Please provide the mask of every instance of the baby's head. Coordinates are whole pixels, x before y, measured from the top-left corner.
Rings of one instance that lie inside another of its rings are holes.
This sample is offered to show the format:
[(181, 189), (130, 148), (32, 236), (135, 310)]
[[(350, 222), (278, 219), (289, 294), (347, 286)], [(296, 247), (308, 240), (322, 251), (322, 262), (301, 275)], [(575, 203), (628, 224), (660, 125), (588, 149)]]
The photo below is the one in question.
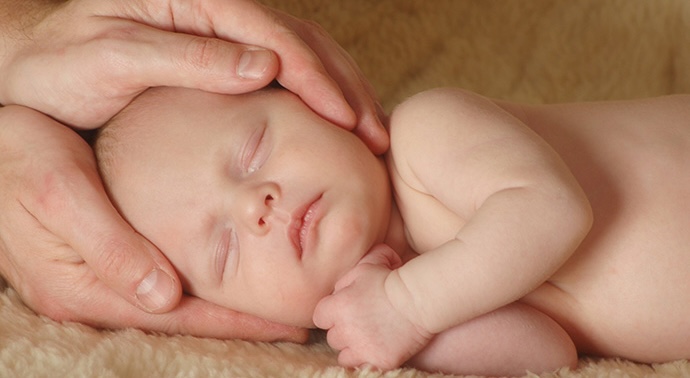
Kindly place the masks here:
[(176, 268), (187, 292), (215, 303), (274, 321), (299, 326), (311, 326), (312, 313), (317, 301), (330, 293), (338, 279), (358, 262), (373, 244), (382, 241), (387, 229), (391, 204), (389, 184), (384, 163), (373, 155), (355, 135), (320, 118), (290, 92), (278, 89), (267, 89), (240, 96), (219, 95), (189, 89), (159, 88), (145, 92), (110, 122), (100, 134), (94, 146), (105, 185), (113, 202), (125, 219), (139, 232), (161, 249)]

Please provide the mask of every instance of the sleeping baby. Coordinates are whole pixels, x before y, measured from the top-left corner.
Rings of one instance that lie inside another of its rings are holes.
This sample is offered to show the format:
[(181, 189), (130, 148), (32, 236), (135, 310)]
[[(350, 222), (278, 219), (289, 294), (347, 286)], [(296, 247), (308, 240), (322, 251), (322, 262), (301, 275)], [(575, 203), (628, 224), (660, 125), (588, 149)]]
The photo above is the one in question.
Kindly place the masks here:
[(356, 136), (321, 119), (292, 93), (275, 87), (244, 95), (229, 96), (175, 88), (156, 88), (142, 94), (102, 129), (93, 147), (110, 197), (128, 222), (163, 251), (177, 269), (186, 292), (227, 307), (285, 324), (326, 329), (329, 344), (340, 351), (339, 362), (346, 366), (372, 365), (387, 370), (406, 364), (429, 371), (460, 374), (519, 375), (576, 365), (578, 353), (653, 362), (690, 358), (690, 136), (690, 97), (681, 95), (635, 101), (532, 106), (496, 101), (459, 89), (437, 89), (418, 94), (396, 107), (389, 120), (391, 147), (384, 157), (375, 157)]

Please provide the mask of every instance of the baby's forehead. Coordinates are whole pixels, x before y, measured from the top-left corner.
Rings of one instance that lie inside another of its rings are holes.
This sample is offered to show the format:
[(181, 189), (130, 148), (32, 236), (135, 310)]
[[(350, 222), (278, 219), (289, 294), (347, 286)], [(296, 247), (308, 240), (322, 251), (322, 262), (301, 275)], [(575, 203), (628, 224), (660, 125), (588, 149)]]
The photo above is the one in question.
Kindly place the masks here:
[[(298, 97), (283, 89), (275, 88), (267, 88), (244, 94), (234, 95), (211, 93), (193, 89), (166, 87), (159, 87), (146, 90), (132, 101), (109, 122), (110, 134), (115, 135), (121, 144), (144, 146), (148, 143), (159, 143), (181, 133), (186, 134), (191, 130), (202, 133), (205, 125), (211, 126), (209, 130), (217, 130), (217, 126), (221, 124), (226, 127), (264, 117), (268, 114), (282, 114), (293, 111), (298, 103), (304, 104)], [(303, 109), (312, 112), (305, 104)]]
[(110, 132), (116, 135), (121, 142), (145, 141), (149, 137), (158, 137), (173, 132), (172, 127), (165, 127), (170, 125), (170, 121), (178, 120), (182, 121), (182, 118), (193, 119), (208, 112), (208, 108), (194, 107), (188, 100), (199, 92), (181, 88), (160, 87), (158, 88), (151, 88), (143, 92), (133, 100), (114, 117), (109, 122), (106, 126), (111, 129)]

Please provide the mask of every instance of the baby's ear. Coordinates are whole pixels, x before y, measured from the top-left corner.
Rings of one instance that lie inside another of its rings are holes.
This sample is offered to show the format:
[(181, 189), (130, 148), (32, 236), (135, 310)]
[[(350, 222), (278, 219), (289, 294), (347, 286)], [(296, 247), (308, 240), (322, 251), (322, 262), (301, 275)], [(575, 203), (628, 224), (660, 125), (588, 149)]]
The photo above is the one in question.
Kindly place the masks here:
[(385, 244), (377, 244), (359, 261), (358, 265), (362, 264), (383, 265), (392, 270), (394, 270), (402, 266), (402, 261), (400, 257), (392, 248)]

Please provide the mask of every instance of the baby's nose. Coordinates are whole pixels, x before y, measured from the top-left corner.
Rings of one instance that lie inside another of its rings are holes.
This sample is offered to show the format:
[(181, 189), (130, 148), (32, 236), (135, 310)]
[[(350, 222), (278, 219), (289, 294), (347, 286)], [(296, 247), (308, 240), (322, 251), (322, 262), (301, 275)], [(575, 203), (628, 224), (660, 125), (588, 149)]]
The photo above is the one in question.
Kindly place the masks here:
[(274, 206), (279, 197), (279, 191), (277, 185), (269, 183), (248, 189), (247, 194), (243, 199), (238, 199), (245, 203), (240, 205), (243, 213), (244, 222), (252, 232), (258, 235), (266, 234), (270, 229), (271, 225), (277, 219), (284, 218), (285, 214)]

